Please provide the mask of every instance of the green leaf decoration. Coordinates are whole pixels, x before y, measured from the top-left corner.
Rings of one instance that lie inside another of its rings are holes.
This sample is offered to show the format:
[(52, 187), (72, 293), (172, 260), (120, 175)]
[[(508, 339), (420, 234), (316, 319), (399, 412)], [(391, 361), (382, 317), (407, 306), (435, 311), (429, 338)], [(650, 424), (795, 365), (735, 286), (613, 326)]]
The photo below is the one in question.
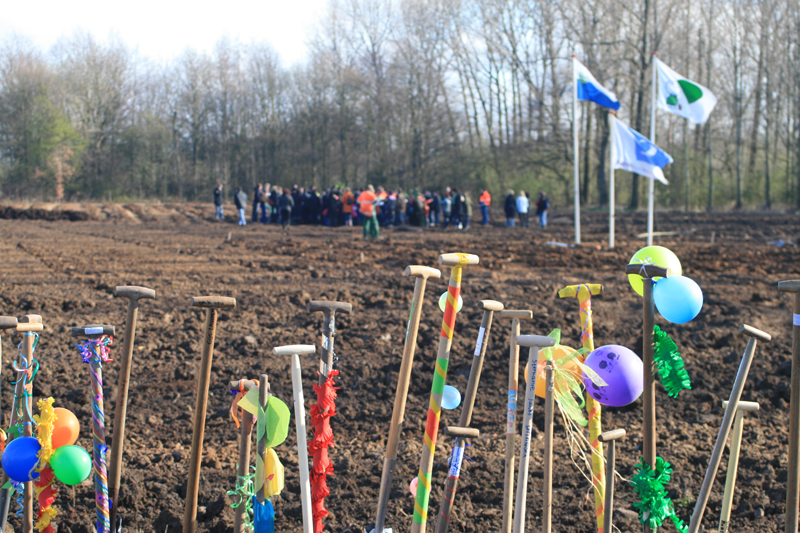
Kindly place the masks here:
[(651, 469), (645, 462), (643, 458), (635, 467), (636, 474), (631, 478), (631, 484), (640, 501), (632, 504), (639, 512), (640, 522), (654, 530), (662, 525), (668, 517), (680, 533), (688, 533), (688, 528), (675, 513), (673, 504), (667, 493), (666, 485), (670, 480), (670, 475), (673, 470), (669, 463), (657, 456), (655, 469)]
[[(274, 396), (270, 396), (268, 399), (267, 409), (265, 414), (266, 418), (266, 447), (277, 447), (285, 441), (288, 435), (290, 419), (290, 411), (287, 405), (281, 400)], [(261, 414), (259, 412), (259, 420)]]
[(654, 325), (654, 365), (658, 371), (658, 375), (667, 392), (670, 397), (677, 398), (682, 389), (691, 389), (691, 383), (690, 378), (684, 366), (684, 362), (681, 357), (676, 345), (669, 335), (660, 329), (658, 325)]

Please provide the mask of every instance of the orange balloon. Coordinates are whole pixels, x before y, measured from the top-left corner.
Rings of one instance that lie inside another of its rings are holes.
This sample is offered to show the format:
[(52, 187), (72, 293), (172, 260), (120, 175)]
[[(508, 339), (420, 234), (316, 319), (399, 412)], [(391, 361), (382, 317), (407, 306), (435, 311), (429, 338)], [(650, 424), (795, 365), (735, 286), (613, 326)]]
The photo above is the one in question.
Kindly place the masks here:
[[(546, 389), (545, 368), (546, 362), (543, 351), (540, 350), (538, 354), (537, 375), (535, 395), (540, 398), (545, 398)], [(563, 371), (567, 372), (580, 381), (583, 374), (581, 368), (577, 365), (576, 361), (583, 363), (585, 357), (580, 355), (557, 368)], [(554, 362), (561, 358), (565, 357), (577, 350), (563, 345), (559, 345), (552, 353), (552, 359)], [(528, 363), (526, 363), (525, 375), (526, 377), (526, 384), (529, 377)], [(560, 387), (556, 386), (555, 391), (562, 392)]]
[(52, 437), (52, 448), (56, 449), (62, 446), (75, 444), (79, 436), (80, 426), (77, 417), (69, 410), (62, 408), (55, 408), (54, 413), (56, 417), (54, 424), (54, 429)]

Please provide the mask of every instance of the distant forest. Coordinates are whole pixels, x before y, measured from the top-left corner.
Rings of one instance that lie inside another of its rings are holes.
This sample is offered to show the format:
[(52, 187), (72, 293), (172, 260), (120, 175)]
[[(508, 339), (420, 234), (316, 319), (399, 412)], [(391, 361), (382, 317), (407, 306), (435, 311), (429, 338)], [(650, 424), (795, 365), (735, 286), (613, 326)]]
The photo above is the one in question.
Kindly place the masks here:
[[(308, 63), (286, 69), (270, 46), (221, 40), (209, 56), (189, 50), (165, 65), (140, 56), (112, 38), (105, 43), (80, 32), (45, 51), (21, 37), (0, 42), (0, 199), (89, 199), (208, 199), (216, 182), (251, 189), (255, 183), (325, 187), (341, 184), (430, 189), (453, 185), (476, 191), (484, 186), (497, 195), (508, 189), (547, 190), (555, 206), (572, 205), (572, 123), (577, 119), (580, 132), (581, 197), (586, 205), (606, 205), (609, 130), (606, 110), (584, 101), (573, 116), (570, 59), (573, 52), (622, 103), (618, 118), (649, 135), (652, 52), (680, 74), (712, 89), (719, 101), (707, 124), (698, 126), (659, 110), (656, 142), (676, 159), (664, 172), (671, 185), (656, 187), (659, 206), (690, 209), (763, 208), (800, 204), (800, 3), (796, 0), (395, 0), (333, 0), (326, 16), (310, 39)], [(619, 170), (616, 181), (618, 204), (634, 209), (645, 205), (646, 180)]]

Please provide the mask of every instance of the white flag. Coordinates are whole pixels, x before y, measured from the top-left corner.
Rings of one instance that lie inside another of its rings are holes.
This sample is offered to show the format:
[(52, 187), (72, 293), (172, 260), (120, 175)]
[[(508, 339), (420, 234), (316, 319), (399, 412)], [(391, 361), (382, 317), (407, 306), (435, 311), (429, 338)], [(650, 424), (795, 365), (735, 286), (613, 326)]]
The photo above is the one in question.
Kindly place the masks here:
[(710, 90), (681, 76), (655, 57), (655, 63), (658, 75), (658, 107), (686, 118), (697, 124), (705, 123), (718, 100)]
[(662, 170), (666, 165), (673, 162), (672, 157), (639, 133), (619, 120), (614, 120), (612, 132), (612, 140), (614, 151), (613, 168), (630, 171), (651, 179), (655, 179), (668, 185)]

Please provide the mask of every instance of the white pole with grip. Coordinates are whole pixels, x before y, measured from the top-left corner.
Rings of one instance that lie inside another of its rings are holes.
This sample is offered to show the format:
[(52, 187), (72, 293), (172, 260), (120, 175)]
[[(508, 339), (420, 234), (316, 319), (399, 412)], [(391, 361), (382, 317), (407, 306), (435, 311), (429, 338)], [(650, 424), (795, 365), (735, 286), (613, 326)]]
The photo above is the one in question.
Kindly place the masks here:
[(616, 117), (614, 111), (609, 111), (610, 140), (610, 154), (609, 187), (609, 248), (612, 249), (615, 247), (615, 182), (614, 167), (616, 155), (615, 139), (616, 135)]
[[(651, 120), (650, 127), (650, 139), (654, 146), (656, 142), (655, 133), (656, 118), (657, 64), (658, 60), (656, 56), (657, 52), (653, 52), (653, 58), (651, 62), (652, 74)], [(654, 209), (655, 179), (650, 177), (649, 182), (648, 211), (647, 230), (647, 245), (650, 246), (653, 244), (653, 229)]]
[(575, 244), (581, 244), (580, 216), (580, 200), (579, 177), (579, 152), (578, 125), (577, 73), (576, 62), (576, 53), (572, 55), (573, 90), (573, 101), (572, 105), (573, 117), (573, 142), (574, 164), (574, 194)]
[(530, 445), (532, 429), (532, 418), (535, 401), (535, 394), (537, 375), (538, 352), (542, 348), (555, 346), (555, 339), (551, 337), (535, 335), (519, 335), (517, 339), (517, 345), (529, 347), (527, 384), (523, 414), (522, 437), (517, 484), (517, 489), (512, 530), (513, 533), (522, 533), (525, 529), (526, 500), (530, 455)]
[[(737, 408), (730, 440), (730, 447), (728, 465), (720, 515), (719, 528), (719, 533), (728, 533), (732, 508), (742, 438), (743, 432), (743, 416), (745, 411), (754, 411), (759, 410), (759, 404), (755, 402), (740, 401)], [(729, 401), (723, 401), (722, 404), (723, 409), (727, 409)]]
[(315, 354), (316, 350), (315, 345), (290, 345), (274, 348), (273, 353), (277, 355), (292, 355), (291, 369), (298, 452), (302, 511), (303, 525), (303, 533), (313, 533), (313, 526), (312, 506), (307, 445), (307, 434), (301, 369), (299, 355)]

